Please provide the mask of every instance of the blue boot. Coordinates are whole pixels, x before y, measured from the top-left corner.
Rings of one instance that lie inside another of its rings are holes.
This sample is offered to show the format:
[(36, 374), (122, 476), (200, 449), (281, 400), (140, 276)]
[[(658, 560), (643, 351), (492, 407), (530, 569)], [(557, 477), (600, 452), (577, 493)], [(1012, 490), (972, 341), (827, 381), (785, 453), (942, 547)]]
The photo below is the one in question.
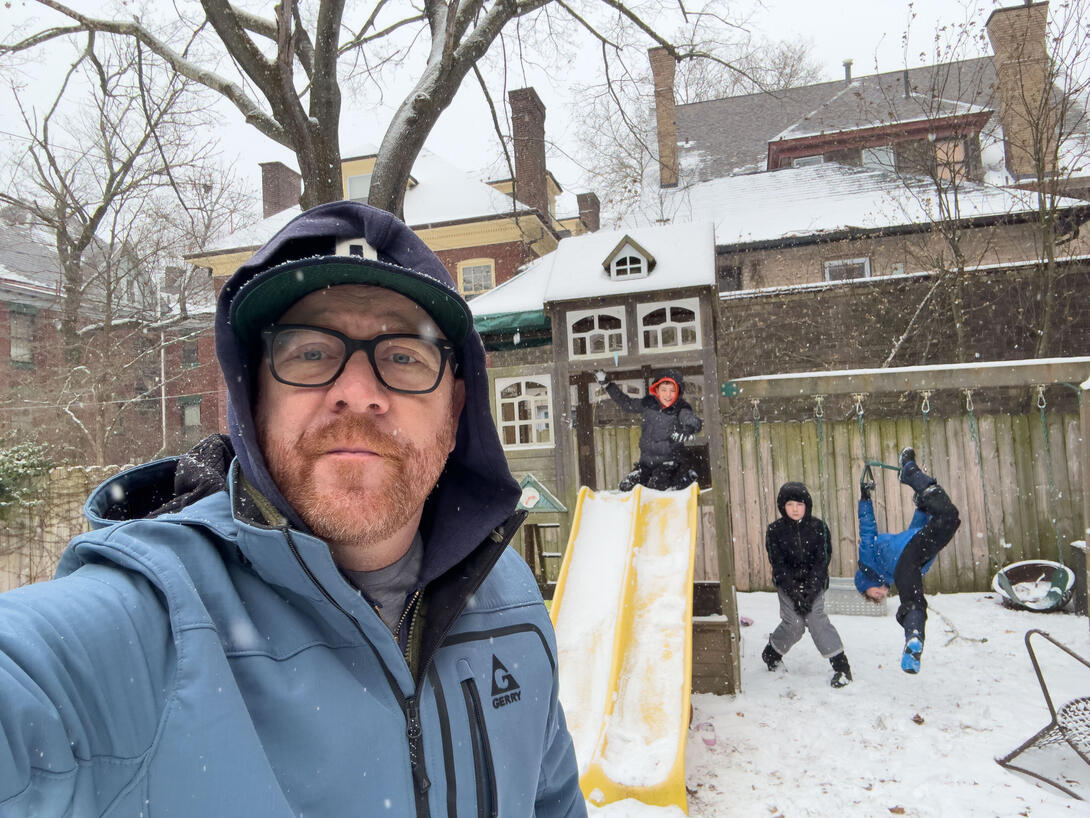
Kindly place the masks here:
[(906, 641), (903, 653), (901, 663), (902, 670), (907, 673), (916, 674), (919, 672), (921, 665), (921, 657), (924, 644), (922, 638), (918, 634), (914, 634)]

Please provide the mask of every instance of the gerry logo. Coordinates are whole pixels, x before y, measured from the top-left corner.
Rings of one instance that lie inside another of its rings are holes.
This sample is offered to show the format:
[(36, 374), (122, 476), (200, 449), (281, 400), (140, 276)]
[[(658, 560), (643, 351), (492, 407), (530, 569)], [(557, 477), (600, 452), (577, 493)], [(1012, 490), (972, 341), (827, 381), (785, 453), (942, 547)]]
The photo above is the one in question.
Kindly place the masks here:
[(496, 655), (492, 656), (492, 705), (495, 710), (512, 703), (519, 701), (521, 696), (520, 686)]

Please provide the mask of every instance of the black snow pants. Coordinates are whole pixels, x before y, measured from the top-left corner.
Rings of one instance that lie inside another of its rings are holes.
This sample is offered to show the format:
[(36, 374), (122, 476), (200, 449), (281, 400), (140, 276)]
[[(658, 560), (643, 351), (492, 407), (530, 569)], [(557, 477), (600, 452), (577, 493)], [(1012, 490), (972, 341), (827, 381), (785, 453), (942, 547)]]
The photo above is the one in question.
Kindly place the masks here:
[(674, 490), (684, 488), (698, 479), (696, 473), (690, 469), (686, 458), (682, 454), (678, 458), (656, 463), (637, 462), (632, 471), (620, 481), (619, 487), (620, 491), (631, 491), (637, 483), (656, 490)]
[(895, 566), (894, 581), (898, 591), (900, 603), (896, 617), (905, 631), (906, 639), (915, 633), (923, 639), (927, 605), (924, 597), (922, 567), (931, 560), (950, 542), (960, 525), (959, 513), (942, 486), (934, 484), (920, 494), (918, 505), (929, 517), (923, 528), (910, 539)]

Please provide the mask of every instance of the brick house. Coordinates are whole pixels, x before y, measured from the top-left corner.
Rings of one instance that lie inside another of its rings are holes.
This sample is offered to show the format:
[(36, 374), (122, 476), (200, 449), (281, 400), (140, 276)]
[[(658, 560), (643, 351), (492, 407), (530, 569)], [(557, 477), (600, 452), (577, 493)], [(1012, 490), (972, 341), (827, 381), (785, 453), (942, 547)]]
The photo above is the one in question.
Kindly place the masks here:
[[(203, 300), (189, 293), (189, 319), (150, 333), (143, 329), (166, 317), (177, 302), (179, 291), (170, 281), (159, 293), (147, 271), (134, 271), (117, 280), (121, 291), (108, 297), (95, 283), (85, 289), (80, 319), (90, 326), (102, 322), (108, 304), (115, 327), (109, 334), (94, 332), (85, 335), (83, 366), (78, 370), (64, 360), (60, 327), (62, 308), (62, 273), (52, 235), (10, 207), (0, 217), (0, 383), (3, 387), (0, 433), (25, 432), (51, 444), (58, 459), (77, 464), (120, 464), (148, 459), (156, 454), (180, 452), (216, 428), (219, 410), (214, 386), (218, 383), (210, 337), (205, 331), (210, 325), (210, 287)], [(93, 246), (84, 262), (92, 269), (102, 261), (102, 254)], [(136, 327), (123, 326), (130, 319), (139, 322)]]

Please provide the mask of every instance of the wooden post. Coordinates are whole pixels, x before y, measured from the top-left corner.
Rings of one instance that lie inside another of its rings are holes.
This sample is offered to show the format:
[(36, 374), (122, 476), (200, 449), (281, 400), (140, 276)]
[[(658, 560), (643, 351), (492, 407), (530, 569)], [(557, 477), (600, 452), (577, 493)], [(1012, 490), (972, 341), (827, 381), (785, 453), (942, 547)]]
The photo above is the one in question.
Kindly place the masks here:
[[(1080, 408), (1081, 446), (1081, 474), (1083, 494), (1083, 522), (1082, 529), (1084, 542), (1090, 547), (1090, 377), (1080, 383)], [(1082, 579), (1084, 589), (1090, 589), (1090, 559), (1086, 559)], [(1090, 548), (1084, 550), (1084, 554), (1090, 554)]]

